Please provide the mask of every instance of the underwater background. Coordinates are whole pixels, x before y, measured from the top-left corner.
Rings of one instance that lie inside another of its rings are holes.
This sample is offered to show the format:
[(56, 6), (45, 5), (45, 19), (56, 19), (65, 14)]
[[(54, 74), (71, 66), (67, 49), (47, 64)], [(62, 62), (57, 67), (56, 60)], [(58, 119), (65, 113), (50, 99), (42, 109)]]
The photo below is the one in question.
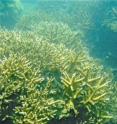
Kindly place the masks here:
[(117, 83), (116, 85), (117, 77), (117, 0), (0, 0), (0, 79), (0, 101), (0, 124), (117, 124)]

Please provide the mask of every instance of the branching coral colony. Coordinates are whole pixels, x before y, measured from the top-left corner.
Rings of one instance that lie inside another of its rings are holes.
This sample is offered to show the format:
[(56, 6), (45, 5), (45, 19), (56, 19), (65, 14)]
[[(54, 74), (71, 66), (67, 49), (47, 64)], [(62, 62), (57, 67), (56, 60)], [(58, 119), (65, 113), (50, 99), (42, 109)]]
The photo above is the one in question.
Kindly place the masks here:
[(109, 102), (111, 96), (113, 96), (112, 90), (112, 75), (104, 71), (103, 67), (99, 64), (84, 51), (80, 50), (76, 53), (75, 51), (65, 48), (67, 47), (62, 43), (59, 45), (45, 41), (41, 39), (36, 35), (32, 33), (25, 33), (3, 30), (1, 30), (0, 33), (0, 94), (0, 123), (17, 124), (45, 124), (49, 123), (53, 118), (58, 120), (71, 117), (77, 119), (76, 123), (81, 124), (105, 124), (113, 119), (114, 107), (110, 109), (111, 106), (115, 106)]
[[(83, 37), (83, 33), (80, 31), (72, 31), (72, 29), (66, 24), (62, 22), (58, 22), (46, 21), (41, 21), (37, 24), (30, 24), (30, 26), (31, 26), (29, 31), (31, 31), (35, 33), (35, 35), (36, 35), (43, 39), (43, 40), (47, 40), (46, 41), (58, 44), (62, 43), (66, 45), (69, 48), (74, 48), (76, 49), (77, 47), (75, 46), (78, 46), (78, 49), (76, 50), (79, 50), (79, 48), (82, 49), (80, 48), (84, 49), (83, 45), (84, 47), (83, 41), (81, 44), (81, 37)], [(26, 27), (27, 22), (24, 19), (23, 23), (22, 21), (20, 22), (19, 20), (19, 25), (26, 25), (26, 26), (23, 26)], [(20, 31), (22, 26), (19, 27), (15, 28), (18, 29), (20, 29)], [(23, 30), (27, 29), (25, 28), (25, 29), (21, 29)]]

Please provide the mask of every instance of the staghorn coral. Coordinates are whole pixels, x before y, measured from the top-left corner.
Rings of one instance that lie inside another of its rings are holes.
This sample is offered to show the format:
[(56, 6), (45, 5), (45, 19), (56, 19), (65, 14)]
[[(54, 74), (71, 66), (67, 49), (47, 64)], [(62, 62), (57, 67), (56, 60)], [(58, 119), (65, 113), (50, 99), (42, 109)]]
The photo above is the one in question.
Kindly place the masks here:
[[(22, 94), (22, 95), (26, 93), (27, 91), (28, 86), (29, 84), (31, 88), (34, 84), (40, 81), (35, 78), (35, 74), (31, 68), (30, 69), (29, 63), (25, 58), (21, 57), (19, 58), (15, 56), (13, 58), (13, 56), (9, 58), (5, 58), (0, 65), (0, 98), (0, 120), (6, 120), (12, 116), (14, 107), (21, 104), (19, 100), (20, 95)], [(29, 83), (32, 82), (31, 84)]]
[(48, 81), (47, 85), (44, 89), (40, 91), (37, 89), (37, 85), (39, 86), (42, 81), (44, 80), (39, 73), (39, 70), (38, 72), (31, 68), (29, 61), (28, 61), (23, 57), (12, 56), (7, 59), (3, 60), (1, 65), (0, 66), (0, 102), (0, 117), (1, 123), (5, 123), (5, 122), (9, 123), (22, 124), (20, 123), (29, 124), (36, 123), (36, 124), (40, 123), (42, 124), (47, 123), (47, 121), (54, 117), (54, 116), (59, 108), (61, 109), (63, 107), (60, 105), (64, 104), (64, 101), (58, 100), (54, 100), (53, 98), (49, 98), (50, 92), (50, 86), (51, 80), (48, 79)]
[[(42, 91), (37, 90), (39, 89), (33, 88), (32, 88), (28, 90), (28, 94), (20, 97), (20, 101), (21, 99), (22, 106), (19, 107), (19, 106), (15, 108), (15, 110), (13, 118), (13, 122), (16, 124), (22, 124), (20, 123), (28, 124), (26, 123), (31, 124), (47, 124), (47, 123), (50, 119), (54, 118), (58, 111), (58, 109), (62, 109), (63, 107), (64, 101), (60, 100), (56, 100), (52, 98), (49, 98), (50, 92), (51, 89), (49, 87), (51, 86), (47, 85)], [(49, 80), (48, 83), (49, 85)]]
[[(108, 97), (109, 93), (108, 88), (109, 90), (109, 86), (108, 85), (111, 80), (106, 80), (108, 79), (108, 75), (104, 75), (102, 76), (101, 74), (93, 76), (91, 72), (90, 74), (89, 70), (91, 71), (95, 69), (91, 68), (90, 69), (86, 67), (86, 68), (79, 69), (70, 75), (69, 72), (63, 72), (63, 77), (62, 75), (61, 79), (64, 85), (64, 93), (66, 100), (66, 107), (68, 111), (72, 110), (79, 119), (80, 122), (84, 121), (84, 120), (89, 124), (91, 120), (93, 124), (94, 123), (104, 123), (104, 119), (111, 118), (112, 118), (106, 110), (107, 108), (103, 105), (106, 105), (109, 101)], [(103, 108), (103, 111), (102, 111), (98, 108)], [(99, 70), (100, 69), (96, 70), (98, 72)], [(92, 75), (92, 79), (91, 77)]]
[[(41, 21), (36, 24), (35, 23), (31, 24), (28, 24), (31, 26), (27, 26), (28, 22), (24, 20), (24, 22), (22, 23), (24, 26), (19, 26), (22, 27), (27, 27), (24, 29), (29, 29), (30, 32), (34, 32), (34, 35), (36, 35), (42, 39), (47, 41), (50, 42), (58, 44), (62, 44), (61, 43), (65, 45), (66, 47), (74, 49), (78, 49), (76, 50), (78, 51), (82, 49), (87, 49), (84, 46), (86, 45), (80, 40), (84, 37), (83, 35), (83, 31), (82, 33), (79, 29), (79, 31), (74, 31), (66, 24), (61, 22), (49, 21)], [(16, 25), (16, 30), (22, 30), (20, 29), (19, 29)], [(32, 19), (27, 19), (30, 20)], [(20, 25), (20, 21), (19, 24)]]
[(78, 45), (78, 50), (84, 47), (82, 47), (83, 45), (83, 41), (81, 45), (81, 38), (83, 37), (83, 33), (79, 31), (72, 31), (68, 25), (64, 23), (60, 22), (44, 21), (46, 22), (40, 22), (38, 25), (34, 26), (34, 31), (38, 36), (42, 37), (42, 39), (47, 41), (59, 44), (62, 43), (66, 45), (67, 47), (72, 48), (76, 48)]
[[(56, 45), (52, 43), (50, 44), (49, 42), (43, 41), (43, 40), (32, 33), (25, 33), (23, 34), (20, 32), (17, 33), (13, 31), (12, 32), (6, 31), (2, 31), (0, 32), (1, 46), (1, 50), (2, 50), (0, 58), (1, 57), (8, 56), (13, 53), (16, 53), (22, 55), (26, 55), (28, 59), (32, 61), (32, 64), (37, 67), (37, 64), (39, 69), (39, 67), (43, 69), (49, 68), (48, 69), (48, 70), (52, 70), (53, 68), (53, 71), (58, 69), (64, 68), (65, 65), (71, 61), (75, 61), (73, 56), (72, 53), (75, 54), (75, 52), (73, 52), (65, 47), (66, 46), (62, 44), (60, 45)], [(81, 60), (84, 56), (85, 59), (88, 56), (85, 51), (81, 53), (80, 51), (77, 55), (77, 58), (78, 56)]]
[(16, 29), (24, 31), (32, 31), (32, 30), (34, 27), (35, 26), (39, 24), (39, 22), (44, 21), (48, 21), (46, 20), (50, 21), (51, 20), (52, 22), (52, 16), (49, 15), (42, 10), (38, 10), (37, 12), (37, 7), (35, 11), (35, 8), (32, 9), (34, 10), (29, 13), (31, 14), (27, 13), (30, 11), (28, 9), (28, 12), (23, 11), (24, 13), (16, 24), (15, 27)]
[[(32, 75), (28, 80), (29, 81), (24, 80), (24, 81), (20, 83), (22, 85), (27, 84), (20, 90), (27, 88), (26, 94), (20, 94), (17, 100), (21, 103), (13, 109), (12, 118), (12, 123), (34, 123), (39, 124), (48, 123), (52, 119), (62, 119), (68, 117), (73, 117), (77, 118), (77, 123), (86, 124), (103, 124), (112, 118), (111, 111), (107, 108), (112, 106), (109, 104), (110, 94), (111, 96), (110, 82), (112, 82), (111, 75), (109, 75), (97, 61), (90, 57), (86, 51), (80, 51), (76, 53), (74, 50), (68, 49), (62, 44), (59, 45), (45, 41), (32, 33), (25, 33), (0, 30), (0, 50), (3, 52), (0, 52), (1, 66), (2, 68), (4, 56), (8, 57), (13, 54), (16, 54), (17, 56), (12, 63), (17, 62), (22, 55), (26, 57), (31, 63), (31, 68), (35, 68), (31, 72), (31, 74), (37, 72), (36, 78), (40, 78), (38, 82), (34, 80)], [(4, 81), (1, 81), (1, 85), (4, 84)], [(16, 68), (15, 64), (12, 64), (13, 67)], [(18, 82), (15, 86), (19, 86)], [(17, 71), (13, 73), (17, 74)], [(34, 83), (31, 81), (33, 79)], [(21, 63), (19, 60), (19, 64)], [(1, 73), (3, 72), (1, 69)]]
[(113, 116), (113, 117), (109, 122), (109, 124), (116, 124), (117, 122), (117, 94), (116, 96), (117, 92), (117, 82), (116, 82), (112, 84), (111, 87), (111, 95), (109, 103), (109, 107), (108, 108), (110, 112)]

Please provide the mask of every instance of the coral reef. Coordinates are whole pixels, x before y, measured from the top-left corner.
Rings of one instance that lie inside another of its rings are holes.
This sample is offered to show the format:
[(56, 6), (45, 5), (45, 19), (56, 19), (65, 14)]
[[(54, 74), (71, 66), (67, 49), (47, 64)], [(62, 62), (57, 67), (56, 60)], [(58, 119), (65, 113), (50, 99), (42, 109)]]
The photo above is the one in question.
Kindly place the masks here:
[(18, 57), (15, 55), (16, 56), (12, 56), (7, 59), (3, 60), (1, 65), (0, 68), (1, 75), (0, 82), (0, 92), (2, 93), (0, 99), (1, 100), (0, 107), (1, 114), (0, 115), (1, 121), (2, 119), (1, 123), (8, 121), (9, 124), (12, 119), (13, 121), (13, 123), (17, 124), (26, 123), (24, 124), (34, 123), (38, 124), (39, 123), (43, 123), (52, 118), (55, 114), (57, 109), (56, 106), (62, 105), (62, 102), (59, 100), (54, 100), (53, 98), (49, 98), (49, 88), (50, 80), (48, 80), (47, 86), (41, 91), (40, 92), (37, 88), (37, 85), (41, 85), (40, 84), (43, 80), (43, 79), (39, 73), (38, 71), (38, 74), (35, 70), (31, 69), (30, 63), (24, 58), (22, 57)]
[[(0, 124), (117, 124), (117, 84), (113, 77), (112, 72), (108, 71), (96, 60), (89, 55), (86, 45), (82, 41), (84, 37), (86, 39), (88, 47), (97, 49), (102, 56), (106, 57), (106, 62), (110, 60), (111, 66), (116, 64), (116, 55), (112, 55), (116, 52), (115, 40), (116, 42), (117, 22), (117, 13), (116, 2), (112, 1), (103, 2), (97, 1), (87, 3), (78, 1), (57, 1), (53, 2), (36, 0), (37, 4), (32, 7), (25, 4), (22, 17), (19, 19), (22, 8), (20, 0), (6, 0), (8, 1), (0, 0), (0, 27), (7, 27), (8, 29), (15, 28), (12, 30), (0, 29)], [(105, 55), (107, 46), (109, 47), (109, 53)], [(90, 46), (90, 41), (95, 46)], [(116, 76), (116, 69), (113, 70)], [(103, 44), (102, 43), (98, 42), (103, 40)], [(113, 48), (111, 52), (110, 48)], [(112, 61), (113, 58), (114, 64)]]
[[(58, 120), (65, 118), (76, 118), (76, 123), (85, 124), (105, 124), (113, 118), (113, 114), (108, 107), (111, 107), (111, 104), (109, 103), (112, 92), (111, 85), (112, 81), (112, 77), (110, 73), (107, 73), (99, 63), (91, 57), (89, 55), (85, 50), (83, 51), (84, 48), (80, 48), (77, 52), (75, 50), (69, 49), (66, 46), (67, 43), (72, 42), (71, 39), (67, 40), (64, 44), (64, 40), (59, 44), (53, 43), (48, 40), (54, 40), (48, 38), (48, 37), (44, 39), (45, 35), (41, 34), (37, 36), (37, 33), (27, 32), (17, 32), (4, 30), (0, 30), (0, 86), (0, 98), (2, 102), (0, 104), (0, 115), (1, 121), (8, 121), (8, 123), (21, 124), (45, 124), (49, 123), (53, 119), (59, 119)], [(71, 34), (74, 38), (74, 34), (72, 31)], [(59, 33), (58, 33), (57, 37), (60, 37)], [(57, 39), (62, 40), (61, 37)], [(60, 29), (60, 34), (62, 33)], [(79, 45), (81, 44), (79, 41)], [(82, 45), (79, 47), (83, 47)]]
[(34, 26), (33, 32), (34, 31), (38, 36), (42, 37), (42, 39), (47, 41), (59, 44), (62, 43), (66, 45), (67, 47), (76, 48), (77, 45), (79, 48), (80, 49), (84, 47), (82, 47), (83, 43), (83, 41), (81, 45), (81, 39), (83, 36), (82, 32), (78, 31), (73, 31), (67, 24), (60, 22), (56, 23), (58, 22), (45, 21), (47, 22), (40, 22), (38, 25)]
[[(71, 49), (75, 49), (77, 52), (82, 50), (86, 52), (86, 47), (83, 46), (86, 46), (84, 42), (82, 42), (82, 40), (84, 36), (82, 32), (80, 31), (74, 31), (66, 24), (62, 22), (46, 21), (42, 21), (35, 24), (34, 23), (32, 24), (31, 22), (30, 26), (27, 25), (27, 22), (25, 19), (23, 21), (19, 21), (19, 24), (17, 24), (16, 29), (17, 30), (23, 31), (22, 30), (25, 32), (26, 30), (28, 28), (29, 29), (28, 32), (33, 32), (35, 36), (36, 34), (38, 38), (39, 36), (42, 40), (46, 41), (45, 40), (52, 43), (61, 44), (61, 43), (65, 45), (66, 47)], [(24, 29), (20, 29), (18, 25), (20, 25), (21, 28), (25, 27), (25, 28)], [(28, 26), (28, 27), (26, 29), (26, 26)], [(28, 18), (27, 20), (29, 20)], [(84, 48), (85, 50), (83, 50)], [(22, 25), (23, 23), (23, 26)]]

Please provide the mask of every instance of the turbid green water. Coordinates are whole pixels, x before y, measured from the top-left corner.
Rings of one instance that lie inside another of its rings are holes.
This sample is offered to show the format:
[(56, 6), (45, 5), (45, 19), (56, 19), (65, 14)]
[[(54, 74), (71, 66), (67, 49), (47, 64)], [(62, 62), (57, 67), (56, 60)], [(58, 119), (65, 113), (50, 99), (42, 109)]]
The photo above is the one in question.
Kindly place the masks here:
[(74, 124), (117, 124), (117, 87), (116, 83), (117, 79), (117, 0), (41, 0), (0, 0), (0, 88), (0, 124)]

